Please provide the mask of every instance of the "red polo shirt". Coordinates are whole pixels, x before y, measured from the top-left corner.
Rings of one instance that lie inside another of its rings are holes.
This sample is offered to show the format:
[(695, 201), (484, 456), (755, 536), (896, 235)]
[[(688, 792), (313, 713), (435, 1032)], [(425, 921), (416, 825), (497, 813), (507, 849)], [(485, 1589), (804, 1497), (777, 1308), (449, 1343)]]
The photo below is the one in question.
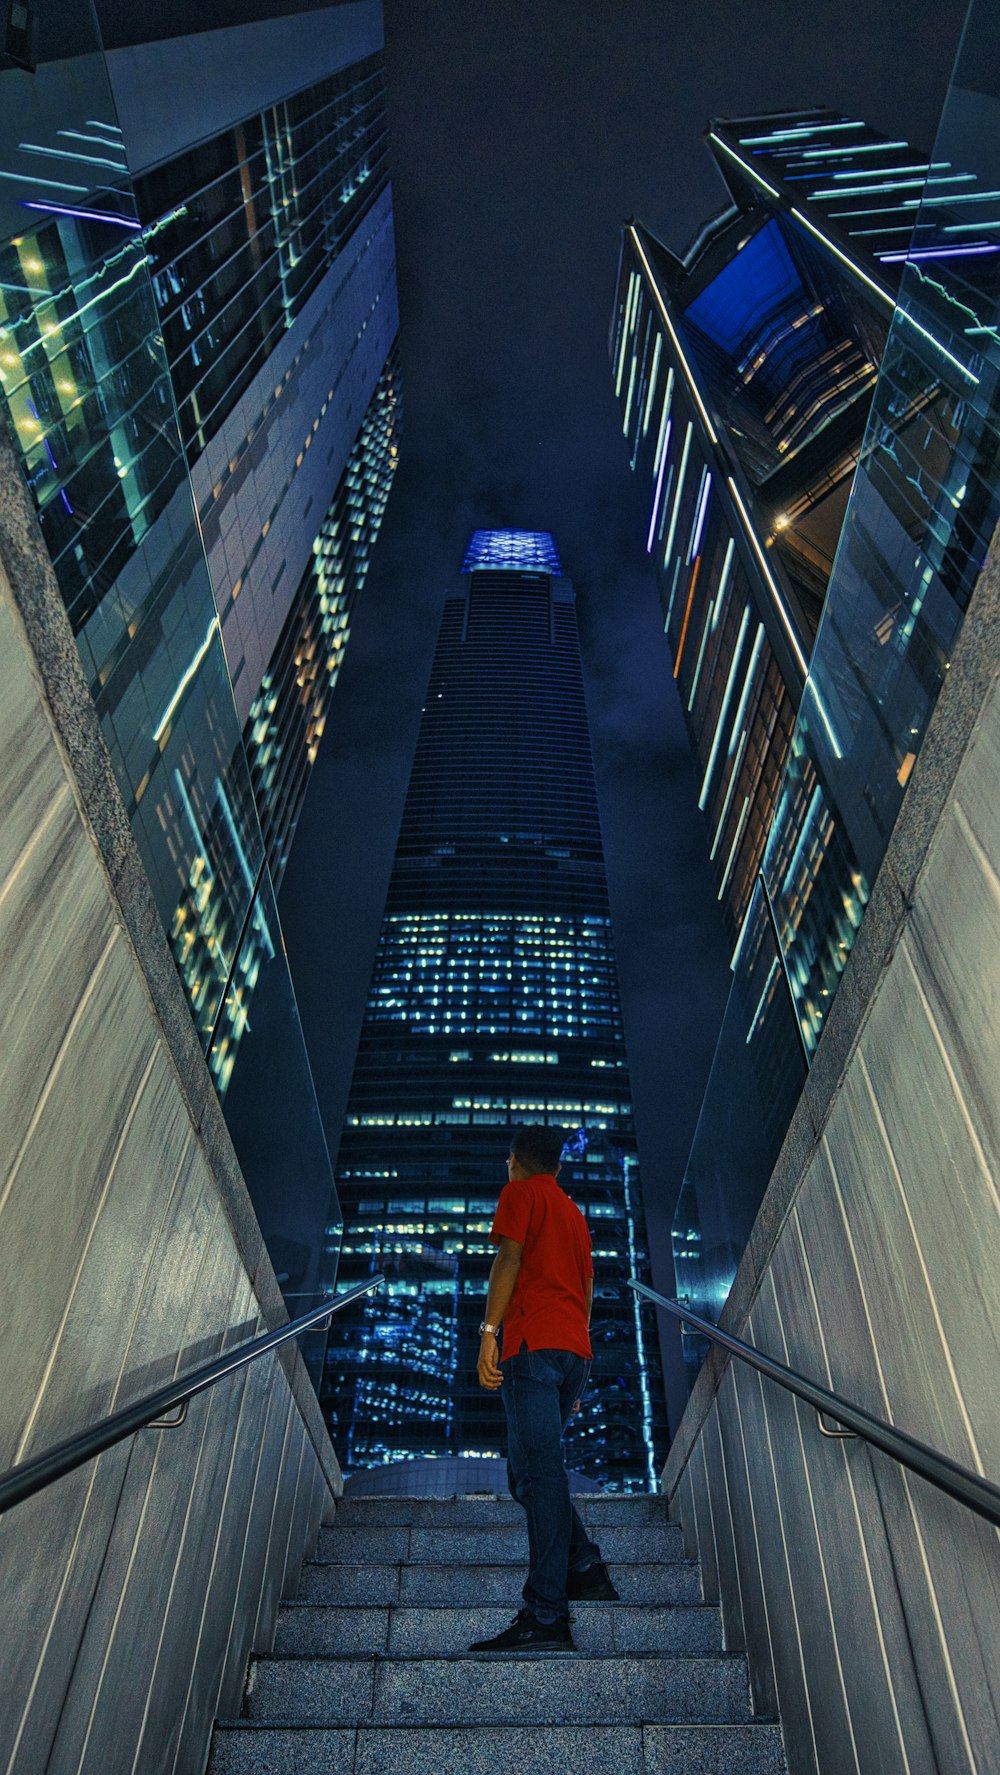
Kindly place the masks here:
[(503, 1361), (518, 1353), (523, 1341), (529, 1350), (561, 1349), (589, 1359), (592, 1354), (588, 1325), (587, 1284), (593, 1273), (590, 1236), (584, 1217), (552, 1175), (540, 1174), (508, 1182), (501, 1193), (490, 1236), (495, 1245), (505, 1236), (522, 1245), (521, 1265), (514, 1291), (503, 1320)]

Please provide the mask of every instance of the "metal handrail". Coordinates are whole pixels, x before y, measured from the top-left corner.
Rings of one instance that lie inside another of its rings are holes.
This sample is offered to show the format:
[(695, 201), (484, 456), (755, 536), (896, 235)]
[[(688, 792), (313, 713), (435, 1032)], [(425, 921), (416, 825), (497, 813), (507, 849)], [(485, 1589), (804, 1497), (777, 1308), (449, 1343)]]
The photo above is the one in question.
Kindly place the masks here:
[[(381, 1273), (341, 1295), (332, 1298), (298, 1318), (229, 1351), (187, 1375), (179, 1377), (119, 1411), (0, 1475), (0, 1514), (74, 1470), (144, 1427), (173, 1428), (181, 1424), (188, 1401), (229, 1375), (294, 1338), (330, 1319), (335, 1313), (382, 1285), (386, 1278)], [(182, 1408), (181, 1416), (172, 1423), (156, 1423), (177, 1406)]]
[(1000, 1528), (1000, 1488), (940, 1452), (806, 1378), (640, 1282), (630, 1279), (628, 1285), (638, 1294), (651, 1300), (784, 1388), (886, 1454), (993, 1525)]

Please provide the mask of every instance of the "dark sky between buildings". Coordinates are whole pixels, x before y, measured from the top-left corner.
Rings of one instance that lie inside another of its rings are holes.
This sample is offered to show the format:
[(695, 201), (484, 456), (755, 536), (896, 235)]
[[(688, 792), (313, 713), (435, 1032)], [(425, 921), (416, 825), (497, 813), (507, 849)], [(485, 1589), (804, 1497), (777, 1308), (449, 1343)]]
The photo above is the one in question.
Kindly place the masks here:
[(634, 213), (678, 249), (725, 195), (701, 137), (708, 116), (827, 103), (921, 146), (931, 145), (965, 9), (954, 0), (699, 0), (666, 4), (648, 0), (385, 0), (389, 113), (397, 237), (405, 416), (401, 464), (339, 682), (281, 898), (286, 938), (331, 1145), (339, 1132), (442, 597), (474, 525), (552, 529), (576, 589), (647, 1210), (655, 1250), (666, 1253), (670, 1215), (686, 1160), (728, 988), (728, 955), (709, 872), (697, 791), (644, 543), (649, 491), (630, 475), (608, 366), (607, 333), (621, 220)]

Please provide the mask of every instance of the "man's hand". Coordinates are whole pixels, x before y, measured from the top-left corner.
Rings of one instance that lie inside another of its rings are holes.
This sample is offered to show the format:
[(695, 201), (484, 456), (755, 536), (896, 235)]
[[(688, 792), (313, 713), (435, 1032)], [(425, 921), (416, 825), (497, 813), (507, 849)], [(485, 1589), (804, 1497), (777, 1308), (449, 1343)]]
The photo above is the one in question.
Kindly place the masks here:
[(484, 1333), (481, 1340), (477, 1371), (480, 1385), (487, 1390), (496, 1390), (502, 1385), (502, 1374), (498, 1362), (498, 1341), (494, 1334)]

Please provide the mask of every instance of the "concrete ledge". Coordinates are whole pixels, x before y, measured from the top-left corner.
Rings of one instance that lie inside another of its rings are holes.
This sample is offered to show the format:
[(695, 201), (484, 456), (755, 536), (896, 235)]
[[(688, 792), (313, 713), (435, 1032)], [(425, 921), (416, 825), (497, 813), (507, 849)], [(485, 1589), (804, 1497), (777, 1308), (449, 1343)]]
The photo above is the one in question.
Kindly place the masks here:
[[(267, 1329), (287, 1323), (288, 1316), (201, 1048), (123, 802), (52, 564), (4, 422), (0, 426), (0, 557), (27, 640), (45, 706), (67, 762), (79, 806), (104, 869), (120, 921), (130, 941), (162, 1031), (192, 1123), (212, 1171), (235, 1242), (252, 1283)], [(328, 1487), (334, 1495), (343, 1491), (340, 1469), (298, 1346), (290, 1343), (277, 1352)]]
[[(997, 526), (907, 792), (810, 1071), (753, 1228), (719, 1324), (733, 1335), (740, 1337), (815, 1148), (822, 1135), (871, 1006), (875, 990), (908, 922), (917, 883), (962, 759), (972, 738), (988, 692), (1000, 668), (1000, 530)], [(673, 1439), (661, 1477), (661, 1490), (672, 1499), (731, 1358), (714, 1346), (699, 1375)]]

